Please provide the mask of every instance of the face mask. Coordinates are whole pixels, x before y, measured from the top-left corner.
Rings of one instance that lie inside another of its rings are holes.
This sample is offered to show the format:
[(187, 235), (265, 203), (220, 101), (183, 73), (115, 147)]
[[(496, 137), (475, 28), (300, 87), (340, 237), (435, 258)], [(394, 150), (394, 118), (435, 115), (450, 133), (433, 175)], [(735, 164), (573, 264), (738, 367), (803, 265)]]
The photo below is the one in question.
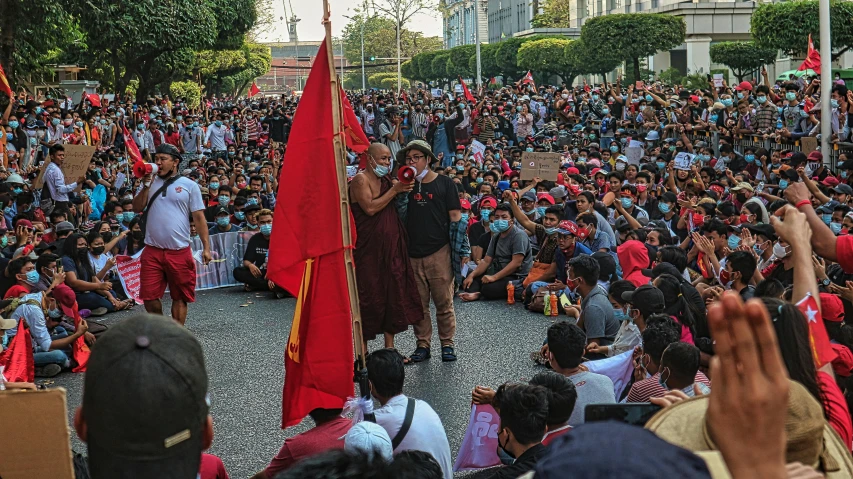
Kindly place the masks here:
[(6, 133), (7, 142), (8, 141), (12, 141), (14, 138), (14, 134), (10, 132), (8, 133)]
[(831, 224), (832, 214), (821, 214), (821, 218), (823, 222), (827, 225)]
[(382, 177), (386, 176), (389, 172), (390, 171), (389, 167), (388, 167), (381, 165), (376, 164), (373, 169), (374, 174), (378, 177)]
[(39, 274), (36, 270), (32, 270), (26, 273), (26, 280), (25, 280), (28, 284), (33, 285), (37, 284), (39, 280)]
[(631, 198), (621, 198), (620, 201), (623, 207), (623, 208), (627, 209), (633, 206), (633, 199)]
[(252, 197), (247, 200), (247, 205), (256, 205), (258, 204), (258, 200), (256, 198)]
[(773, 247), (773, 255), (776, 257), (781, 259), (786, 257), (789, 253), (786, 247), (781, 245), (780, 243), (775, 243)]
[(105, 246), (100, 246), (92, 249), (92, 254), (95, 256), (99, 256), (104, 253), (105, 249)]
[(230, 202), (230, 196), (224, 195), (222, 195), (218, 197), (218, 201), (221, 206), (227, 206)]
[(724, 106), (729, 107), (731, 107), (733, 104), (733, 100), (731, 99), (724, 99), (720, 101)]
[(499, 234), (504, 232), (509, 229), (509, 221), (502, 219), (498, 219), (490, 223), (490, 230), (494, 233)]
[(594, 134), (589, 134), (589, 139), (593, 141), (596, 139), (596, 135)]
[(119, 213), (115, 215), (115, 219), (120, 223), (122, 222), (124, 218), (124, 214), (123, 213)]
[(796, 100), (796, 96), (797, 97), (795, 92), (786, 92), (785, 96), (786, 100), (791, 101), (792, 101)]
[(440, 119), (438, 120), (443, 120), (444, 118), (444, 113), (437, 113), (436, 116)]
[(218, 120), (214, 122), (215, 126), (220, 127), (222, 126), (223, 122)]
[(782, 189), (788, 188), (787, 187), (788, 185), (788, 181), (786, 180), (780, 180), (779, 183), (779, 188)]
[(536, 211), (540, 216), (544, 217), (547, 207), (539, 206), (537, 208), (536, 206)]
[(107, 124), (107, 120), (103, 119), (99, 121), (101, 125), (105, 125)]
[(599, 95), (593, 94), (591, 97), (593, 101), (597, 101), (599, 99)]
[(674, 145), (669, 146), (668, 148), (670, 152), (674, 152), (676, 150), (676, 146)]
[(498, 160), (500, 159), (500, 155), (499, 153), (495, 153), (494, 156), (495, 159)]
[(714, 114), (709, 116), (709, 121), (712, 123), (716, 123), (718, 120), (718, 115)]
[(517, 112), (521, 112), (522, 111), (522, 107), (521, 106), (517, 106), (516, 109)]
[(143, 130), (144, 128), (144, 124), (138, 124), (137, 127), (138, 130)]
[(841, 232), (842, 228), (842, 224), (833, 222), (834, 223), (830, 223), (830, 228), (833, 233), (833, 234), (837, 235)]
[(87, 247), (79, 247), (78, 246), (77, 251), (78, 256), (82, 257), (88, 255), (89, 250), (88, 249)]
[(609, 114), (609, 109), (607, 108), (603, 108), (602, 110), (602, 114), (606, 115)]
[(618, 146), (614, 145), (610, 147), (610, 151), (614, 153), (617, 153), (619, 150)]
[(848, 175), (848, 171), (846, 170), (845, 170), (841, 172), (841, 177), (846, 179)]
[(744, 94), (740, 92), (738, 92), (737, 95), (738, 99), (742, 99), (744, 98)]
[(651, 102), (653, 101), (653, 97), (651, 95), (647, 95), (646, 94), (645, 99), (647, 102)]
[(580, 278), (568, 278), (566, 282), (567, 287), (569, 288), (571, 292), (575, 293), (577, 290), (581, 282)]
[(199, 125), (200, 124), (196, 121), (197, 122), (193, 122), (192, 125), (193, 128), (197, 128)]
[(217, 190), (219, 189), (220, 185), (220, 183), (218, 182), (211, 182), (209, 185), (210, 189)]
[(8, 122), (8, 125), (13, 129), (17, 129), (19, 126), (19, 122), (15, 120), (12, 120)]
[(227, 217), (220, 217), (216, 218), (216, 222), (219, 226), (223, 227), (227, 226), (230, 222), (230, 221), (229, 217), (225, 216)]
[(630, 319), (629, 317), (622, 308), (616, 308), (612, 311), (614, 311), (613, 315), (616, 320), (621, 322), (626, 321)]
[(668, 214), (671, 210), (671, 206), (667, 203), (659, 202), (658, 204), (658, 208), (660, 212), (664, 214)]
[(735, 250), (740, 244), (741, 243), (741, 239), (739, 236), (735, 235), (730, 235), (727, 240), (728, 246), (731, 250)]
[(759, 104), (763, 104), (765, 103), (767, 99), (766, 96), (758, 96), (756, 99)]
[(84, 123), (79, 121), (75, 123), (75, 126), (79, 127), (77, 128), (82, 128)]
[(491, 210), (486, 210), (481, 210), (481, 217), (482, 221), (488, 222), (491, 212)]
[(479, 184), (483, 183), (483, 178), (479, 177), (474, 181)]
[(527, 152), (533, 152), (534, 150), (532, 147), (528, 147), (524, 150)]
[(260, 230), (263, 235), (268, 236), (271, 234), (272, 228), (272, 224), (265, 224), (260, 226)]
[(753, 163), (755, 160), (755, 155), (753, 154), (748, 154), (744, 156), (744, 159), (749, 163)]
[(379, 112), (384, 112), (385, 110), (385, 108), (383, 107), (379, 107)]
[[(668, 391), (670, 389), (669, 388), (666, 383), (670, 375), (671, 374), (667, 374), (667, 378), (665, 380), (663, 377), (663, 372), (662, 370), (658, 377), (658, 381), (660, 386), (664, 389)], [(663, 369), (669, 372), (667, 367)]]
[(51, 124), (54, 126), (55, 126), (59, 125), (60, 121), (60, 119), (58, 118), (54, 118), (51, 120)]
[(8, 237), (4, 235), (0, 239), (0, 247), (5, 248), (8, 244)]
[(627, 165), (623, 162), (617, 162), (615, 165), (615, 169), (618, 171), (623, 171), (626, 169)]

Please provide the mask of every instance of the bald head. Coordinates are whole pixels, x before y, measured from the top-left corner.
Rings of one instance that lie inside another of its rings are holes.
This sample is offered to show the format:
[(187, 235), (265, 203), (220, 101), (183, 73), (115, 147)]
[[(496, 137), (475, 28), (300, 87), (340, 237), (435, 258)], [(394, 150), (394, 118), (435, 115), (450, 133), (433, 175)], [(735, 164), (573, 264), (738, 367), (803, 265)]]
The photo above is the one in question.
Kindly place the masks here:
[(375, 158), (382, 156), (386, 156), (386, 155), (390, 157), (391, 151), (387, 146), (381, 143), (376, 142), (371, 144), (368, 149), (367, 153)]

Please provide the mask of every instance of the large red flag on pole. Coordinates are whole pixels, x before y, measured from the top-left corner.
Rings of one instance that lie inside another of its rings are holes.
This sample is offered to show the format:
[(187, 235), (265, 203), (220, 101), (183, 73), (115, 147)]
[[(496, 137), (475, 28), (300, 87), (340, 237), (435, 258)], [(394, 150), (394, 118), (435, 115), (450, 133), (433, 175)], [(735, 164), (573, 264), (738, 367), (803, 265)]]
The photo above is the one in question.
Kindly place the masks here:
[(818, 50), (814, 48), (814, 44), (810, 33), (808, 39), (808, 48), (807, 55), (803, 63), (799, 66), (798, 71), (810, 69), (814, 71), (819, 74), (821, 67), (821, 58), (820, 54)]
[(132, 164), (143, 160), (141, 153), (138, 148), (138, 146), (132, 136), (129, 132), (124, 124), (122, 126), (122, 133), (124, 137), (125, 146), (128, 153), (129, 158), (128, 163), (132, 165)]
[(14, 98), (11, 87), (4, 70), (0, 64), (0, 91), (6, 93), (10, 100)]
[[(327, 35), (313, 64), (294, 118), (290, 139), (283, 163), (277, 200), (288, 208), (276, 208), (269, 254), (268, 277), (298, 297), (285, 356), (285, 378), (282, 409), (282, 428), (297, 424), (314, 408), (340, 408), (353, 393), (353, 323), (361, 331), (351, 248), (354, 243), (346, 194), (343, 115), (339, 85), (330, 68), (328, 10), (326, 10)], [(321, 230), (317, 228), (317, 217), (331, 219)], [(357, 344), (360, 351), (361, 336), (359, 332)]]
[(468, 102), (472, 103), (472, 104), (476, 103), (476, 101), (474, 97), (471, 93), (468, 87), (460, 75), (458, 78), (463, 90), (464, 95)]

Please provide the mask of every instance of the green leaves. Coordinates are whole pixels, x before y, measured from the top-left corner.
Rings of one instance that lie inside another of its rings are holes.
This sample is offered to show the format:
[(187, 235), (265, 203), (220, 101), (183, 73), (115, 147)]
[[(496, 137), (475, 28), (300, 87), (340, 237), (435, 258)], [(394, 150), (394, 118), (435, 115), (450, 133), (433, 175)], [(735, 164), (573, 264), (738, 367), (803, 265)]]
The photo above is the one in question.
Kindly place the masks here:
[(471, 57), (476, 57), (475, 52), (476, 46), (472, 44), (473, 45), (463, 45), (457, 46), (449, 50), (449, 62), (447, 69), (449, 78), (458, 76), (467, 77), (473, 76), (476, 72), (471, 70), (469, 67), (469, 61)]
[(533, 71), (537, 73), (552, 74), (560, 74), (570, 68), (569, 61), (569, 57), (565, 53), (566, 48), (571, 41), (566, 39), (560, 39), (548, 38), (523, 43), (519, 48), (517, 54), (517, 64), (521, 69)]
[(748, 72), (759, 68), (775, 60), (777, 49), (773, 48), (760, 47), (751, 41), (745, 41), (741, 42), (723, 42), (711, 45), (709, 53), (710, 57), (713, 62), (723, 64), (729, 67), (740, 82)]
[(171, 82), (169, 89), (170, 94), (173, 99), (183, 99), (189, 108), (196, 108), (200, 105), (202, 92), (201, 89), (197, 83), (190, 81)]
[[(815, 47), (819, 49), (819, 34), (820, 28), (818, 6), (818, 0), (799, 0), (777, 3), (763, 3), (758, 6), (751, 17), (751, 33), (756, 44), (764, 48), (782, 49), (786, 54), (803, 57), (807, 49), (808, 34), (811, 34)], [(837, 58), (846, 50), (853, 46), (853, 3), (835, 0), (830, 2), (830, 30), (832, 47), (834, 51), (833, 59)]]

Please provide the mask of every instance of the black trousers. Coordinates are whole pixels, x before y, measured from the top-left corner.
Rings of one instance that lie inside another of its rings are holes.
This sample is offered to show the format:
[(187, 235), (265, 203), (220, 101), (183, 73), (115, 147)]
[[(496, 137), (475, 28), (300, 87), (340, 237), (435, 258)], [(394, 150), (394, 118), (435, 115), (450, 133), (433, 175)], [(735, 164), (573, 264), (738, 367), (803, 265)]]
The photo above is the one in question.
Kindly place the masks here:
[(481, 299), (488, 300), (507, 300), (507, 284), (514, 279), (514, 276), (505, 277), (497, 281), (490, 283), (482, 284), (482, 276), (474, 279), (470, 287), (465, 291), (471, 293), (481, 292)]
[[(233, 271), (233, 276), (238, 281), (248, 285), (250, 289), (257, 290), (269, 291), (268, 280), (264, 277), (266, 272), (265, 270), (261, 270), (263, 274), (259, 277), (255, 277), (247, 267), (243, 266), (238, 266)], [(273, 291), (276, 292), (287, 292), (284, 289), (276, 285)]]

